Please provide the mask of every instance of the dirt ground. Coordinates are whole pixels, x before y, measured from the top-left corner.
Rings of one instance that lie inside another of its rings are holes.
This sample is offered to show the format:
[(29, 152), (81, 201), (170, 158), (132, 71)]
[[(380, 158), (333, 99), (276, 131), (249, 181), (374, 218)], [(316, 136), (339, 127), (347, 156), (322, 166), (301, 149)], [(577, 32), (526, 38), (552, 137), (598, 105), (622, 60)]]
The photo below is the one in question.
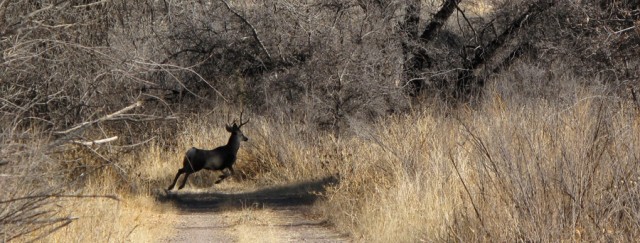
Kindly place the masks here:
[(332, 182), (329, 178), (320, 180), (280, 186), (263, 188), (247, 188), (240, 185), (231, 183), (224, 185), (220, 184), (208, 189), (189, 189), (187, 186), (184, 190), (159, 193), (158, 200), (164, 203), (172, 203), (178, 210), (179, 215), (175, 224), (176, 233), (162, 242), (350, 242), (349, 238), (340, 234), (321, 218), (311, 212), (310, 207), (318, 198), (317, 194), (322, 192), (325, 185)]

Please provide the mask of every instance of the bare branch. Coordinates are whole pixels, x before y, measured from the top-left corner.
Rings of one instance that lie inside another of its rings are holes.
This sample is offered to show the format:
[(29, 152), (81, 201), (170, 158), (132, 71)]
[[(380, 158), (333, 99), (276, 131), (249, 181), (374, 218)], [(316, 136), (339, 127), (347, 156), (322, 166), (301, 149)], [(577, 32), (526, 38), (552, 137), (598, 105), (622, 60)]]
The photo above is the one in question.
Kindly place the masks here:
[[(178, 84), (188, 92), (196, 97), (203, 99), (207, 99), (198, 95), (194, 92), (187, 88), (180, 79), (176, 77), (169, 71), (176, 70), (186, 71), (195, 75), (209, 87), (215, 91), (225, 102), (230, 102), (225, 96), (200, 74), (192, 69), (193, 66), (200, 65), (201, 63), (196, 64), (190, 67), (183, 67), (175, 65), (158, 63), (138, 61), (134, 61), (134, 63), (139, 64), (153, 66), (158, 68), (170, 75)], [(119, 70), (123, 73), (127, 73), (127, 71)]]
[(251, 28), (253, 37), (259, 44), (264, 53), (266, 54), (269, 59), (272, 59), (271, 55), (265, 47), (258, 34), (256, 29), (247, 19), (231, 8), (229, 4), (224, 0), (221, 0), (225, 5), (227, 9), (233, 13), (233, 14), (239, 18), (246, 24)]

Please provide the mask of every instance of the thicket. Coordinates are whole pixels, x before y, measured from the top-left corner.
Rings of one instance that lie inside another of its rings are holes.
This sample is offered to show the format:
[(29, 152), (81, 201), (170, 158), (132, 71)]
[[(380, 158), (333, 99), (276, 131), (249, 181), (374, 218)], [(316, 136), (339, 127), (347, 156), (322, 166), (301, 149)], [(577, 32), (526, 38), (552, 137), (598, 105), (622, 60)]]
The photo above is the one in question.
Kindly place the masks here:
[(59, 214), (54, 205), (59, 198), (93, 196), (82, 194), (80, 189), (87, 178), (105, 176), (104, 170), (112, 171), (117, 189), (140, 194), (133, 164), (124, 165), (118, 161), (124, 155), (134, 153), (153, 140), (166, 147), (172, 146), (183, 120), (212, 118), (217, 119), (242, 109), (278, 124), (303, 124), (305, 132), (349, 137), (358, 129), (353, 126), (391, 116), (400, 116), (436, 105), (445, 118), (461, 109), (481, 107), (488, 82), (499, 79), (506, 95), (516, 94), (565, 104), (573, 101), (572, 85), (562, 83), (569, 77), (578, 77), (583, 87), (606, 87), (606, 93), (640, 107), (637, 94), (640, 77), (640, 8), (637, 0), (533, 1), (392, 0), (276, 1), (122, 1), (52, 0), (48, 1), (2, 0), (0, 4), (0, 143), (0, 186), (7, 189), (0, 197), (0, 221), (4, 240), (45, 235), (71, 223), (74, 218)]

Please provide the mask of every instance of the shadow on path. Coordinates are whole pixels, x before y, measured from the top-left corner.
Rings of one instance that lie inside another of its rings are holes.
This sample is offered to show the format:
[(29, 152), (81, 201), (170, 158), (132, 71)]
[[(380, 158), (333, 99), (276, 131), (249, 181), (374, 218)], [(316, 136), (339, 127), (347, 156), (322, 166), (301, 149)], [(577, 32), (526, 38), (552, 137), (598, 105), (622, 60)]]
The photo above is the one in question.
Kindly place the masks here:
[(339, 182), (335, 177), (327, 177), (321, 179), (310, 181), (258, 189), (253, 191), (231, 192), (175, 192), (177, 191), (164, 192), (156, 194), (156, 199), (161, 202), (169, 202), (174, 203), (179, 210), (192, 213), (207, 212), (215, 212), (241, 210), (248, 207), (272, 208), (277, 209), (292, 209), (313, 204), (318, 199), (318, 195), (325, 192), (325, 187)]

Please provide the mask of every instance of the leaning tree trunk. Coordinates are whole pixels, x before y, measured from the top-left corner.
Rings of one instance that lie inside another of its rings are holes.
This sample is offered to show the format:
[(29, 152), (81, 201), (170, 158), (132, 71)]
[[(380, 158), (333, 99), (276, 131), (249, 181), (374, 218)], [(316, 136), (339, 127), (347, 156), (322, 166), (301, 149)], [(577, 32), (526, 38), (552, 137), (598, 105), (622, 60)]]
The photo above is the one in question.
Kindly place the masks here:
[[(527, 10), (517, 18), (498, 36), (486, 45), (476, 48), (474, 55), (471, 59), (468, 59), (458, 73), (458, 78), (456, 84), (456, 97), (459, 99), (465, 99), (481, 90), (485, 83), (484, 78), (473, 74), (495, 56), (497, 52), (516, 36), (517, 31), (525, 26), (528, 20), (530, 21), (542, 12), (555, 5), (559, 1), (555, 0), (540, 0), (530, 5)], [(514, 57), (521, 54), (522, 50), (526, 44), (522, 44), (508, 55), (507, 59), (502, 61), (503, 65)]]
[(420, 74), (421, 70), (432, 67), (433, 60), (427, 52), (424, 46), (434, 39), (439, 31), (456, 9), (461, 0), (446, 0), (440, 10), (436, 13), (431, 21), (427, 25), (422, 33), (418, 36), (418, 28), (420, 17), (420, 0), (413, 0), (407, 5), (405, 18), (402, 26), (408, 38), (403, 44), (403, 50), (405, 58), (404, 71), (410, 88), (409, 93), (412, 95), (416, 95), (423, 89), (424, 79)]

